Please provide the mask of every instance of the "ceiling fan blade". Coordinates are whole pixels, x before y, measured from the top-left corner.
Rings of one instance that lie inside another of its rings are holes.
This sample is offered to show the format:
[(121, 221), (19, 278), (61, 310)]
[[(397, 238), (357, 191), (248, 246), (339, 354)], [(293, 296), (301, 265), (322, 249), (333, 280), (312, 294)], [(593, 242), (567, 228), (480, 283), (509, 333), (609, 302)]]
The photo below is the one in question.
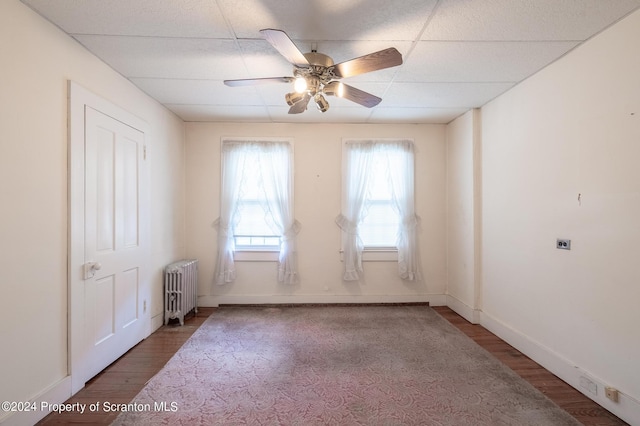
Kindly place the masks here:
[(244, 79), (228, 80), (224, 80), (224, 84), (231, 87), (246, 86), (250, 86), (267, 84), (276, 83), (290, 83), (296, 79), (293, 77), (274, 77), (270, 78), (264, 78)]
[(312, 96), (307, 93), (304, 97), (304, 98), (299, 101), (292, 106), (291, 107), (288, 112), (290, 114), (298, 114), (303, 112), (306, 110), (311, 97)]
[(349, 77), (369, 72), (387, 68), (397, 66), (402, 64), (402, 56), (397, 49), (392, 47), (343, 62), (337, 64), (333, 66), (334, 75), (338, 78), (342, 78)]
[(382, 99), (376, 96), (369, 93), (363, 91), (352, 86), (347, 85), (343, 83), (343, 89), (344, 91), (342, 97), (351, 101), (359, 104), (366, 107), (371, 108), (379, 104)]
[(264, 29), (259, 31), (261, 32), (263, 38), (269, 42), (275, 49), (291, 63), (299, 67), (305, 67), (309, 66), (309, 62), (301, 51), (296, 46), (284, 31), (275, 29)]

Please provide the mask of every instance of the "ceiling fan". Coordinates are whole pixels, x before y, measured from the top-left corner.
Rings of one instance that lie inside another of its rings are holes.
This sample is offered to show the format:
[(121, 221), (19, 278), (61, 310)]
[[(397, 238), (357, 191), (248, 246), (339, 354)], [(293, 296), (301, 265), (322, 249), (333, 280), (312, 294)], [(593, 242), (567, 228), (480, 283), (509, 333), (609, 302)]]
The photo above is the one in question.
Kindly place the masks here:
[(338, 81), (339, 79), (400, 65), (402, 64), (402, 55), (394, 48), (389, 48), (343, 62), (335, 64), (331, 57), (313, 50), (308, 53), (302, 53), (284, 31), (275, 29), (264, 29), (259, 32), (273, 47), (293, 65), (293, 76), (249, 79), (224, 80), (224, 84), (231, 87), (277, 83), (289, 83), (294, 82), (295, 91), (285, 95), (285, 100), (290, 107), (289, 114), (297, 114), (305, 111), (312, 97), (320, 112), (327, 112), (329, 104), (323, 95), (342, 97), (369, 108), (376, 106), (381, 102), (381, 98)]

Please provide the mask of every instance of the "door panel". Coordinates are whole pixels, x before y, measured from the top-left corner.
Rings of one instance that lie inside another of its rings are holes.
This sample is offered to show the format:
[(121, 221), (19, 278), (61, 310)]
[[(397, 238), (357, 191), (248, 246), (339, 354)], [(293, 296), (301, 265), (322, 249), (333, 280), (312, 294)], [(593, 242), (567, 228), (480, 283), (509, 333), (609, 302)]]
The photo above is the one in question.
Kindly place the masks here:
[[(103, 128), (96, 128), (95, 153), (95, 163), (96, 167), (95, 182), (95, 201), (97, 204), (95, 208), (96, 244), (96, 250), (100, 251), (111, 250), (115, 249), (115, 211), (114, 172), (113, 168), (114, 164), (115, 133)], [(92, 136), (92, 131), (87, 133)], [(92, 155), (95, 152), (91, 150)]]
[(121, 161), (122, 166), (123, 192), (122, 196), (123, 208), (123, 243), (124, 247), (134, 247), (138, 245), (139, 236), (138, 215), (138, 173), (139, 145), (137, 141), (126, 138), (124, 138), (120, 147), (121, 148), (119, 152), (122, 156)]
[(87, 106), (86, 110), (85, 165), (85, 262), (95, 262), (94, 275), (85, 280), (85, 298), (86, 340), (91, 343), (87, 348), (85, 360), (85, 381), (95, 375), (145, 337), (146, 328), (143, 319), (143, 298), (141, 294), (140, 269), (145, 261), (145, 248), (140, 243), (140, 210), (141, 173), (144, 133)]
[(135, 323), (139, 316), (138, 307), (139, 282), (138, 271), (138, 267), (122, 272), (122, 277), (121, 284), (118, 288), (118, 304), (120, 312), (119, 318), (120, 322), (119, 326), (125, 328)]
[(111, 275), (95, 280), (95, 283), (88, 288), (87, 295), (93, 302), (91, 305), (93, 312), (93, 319), (92, 342), (95, 347), (115, 334), (114, 323), (114, 307), (112, 295), (115, 289), (114, 276)]

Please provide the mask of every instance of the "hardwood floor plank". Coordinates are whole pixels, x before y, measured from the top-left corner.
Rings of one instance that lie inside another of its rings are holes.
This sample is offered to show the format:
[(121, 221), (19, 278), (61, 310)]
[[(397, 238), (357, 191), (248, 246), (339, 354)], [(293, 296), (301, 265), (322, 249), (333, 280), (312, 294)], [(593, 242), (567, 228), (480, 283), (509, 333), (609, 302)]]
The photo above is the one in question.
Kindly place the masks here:
[(528, 382), (539, 390), (560, 407), (586, 426), (617, 426), (628, 425), (626, 423), (560, 379), (495, 335), (479, 325), (471, 324), (448, 307), (433, 307), (438, 313)]
[[(198, 313), (186, 319), (184, 326), (174, 325), (164, 326), (129, 351), (96, 376), (87, 382), (84, 388), (67, 401), (71, 403), (76, 402), (91, 404), (98, 402), (119, 403), (129, 403), (145, 385), (148, 380), (154, 376), (179, 349), (197, 329), (213, 312), (215, 308), (200, 308)], [(100, 411), (99, 412), (79, 414), (75, 413), (50, 414), (39, 422), (38, 425), (108, 425), (114, 421), (118, 413)]]

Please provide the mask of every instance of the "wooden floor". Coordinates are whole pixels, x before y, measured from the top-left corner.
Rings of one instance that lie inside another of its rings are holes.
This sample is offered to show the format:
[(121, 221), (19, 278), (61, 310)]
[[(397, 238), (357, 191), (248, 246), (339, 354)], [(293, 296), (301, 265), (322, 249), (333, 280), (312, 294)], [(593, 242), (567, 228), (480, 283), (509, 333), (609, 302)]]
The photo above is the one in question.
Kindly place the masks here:
[(502, 362), (535, 387), (562, 408), (583, 424), (588, 426), (603, 425), (626, 425), (626, 423), (603, 408), (523, 354), (481, 326), (470, 323), (447, 307), (432, 307), (442, 316)]
[[(216, 308), (199, 308), (199, 313), (185, 321), (185, 326), (173, 325), (163, 326), (86, 384), (85, 388), (72, 397), (68, 402), (90, 404), (98, 402), (119, 403), (129, 403), (150, 378), (152, 378)], [(481, 326), (471, 324), (447, 307), (433, 307), (437, 312), (556, 403), (585, 425), (627, 425), (625, 423), (601, 407)], [(40, 425), (99, 424), (109, 424), (116, 418), (118, 413), (106, 413), (102, 411), (94, 413), (74, 414), (51, 414), (38, 423)]]

